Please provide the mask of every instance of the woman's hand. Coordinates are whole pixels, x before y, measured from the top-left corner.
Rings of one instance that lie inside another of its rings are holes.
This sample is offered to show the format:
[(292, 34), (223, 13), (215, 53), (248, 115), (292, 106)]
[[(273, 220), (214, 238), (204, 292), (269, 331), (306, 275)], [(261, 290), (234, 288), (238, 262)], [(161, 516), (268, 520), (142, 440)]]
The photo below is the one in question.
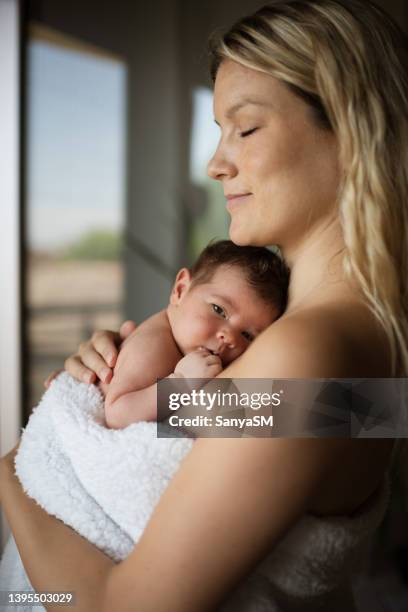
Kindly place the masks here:
[[(136, 324), (132, 321), (126, 321), (121, 326), (119, 332), (114, 332), (106, 330), (99, 330), (94, 332), (90, 340), (81, 343), (77, 353), (68, 357), (65, 362), (64, 366), (68, 373), (79, 381), (90, 384), (100, 381), (106, 384), (111, 381), (113, 373), (112, 369), (116, 363), (120, 345), (136, 328)], [(44, 382), (44, 386), (48, 388), (51, 382), (61, 370), (54, 370)]]

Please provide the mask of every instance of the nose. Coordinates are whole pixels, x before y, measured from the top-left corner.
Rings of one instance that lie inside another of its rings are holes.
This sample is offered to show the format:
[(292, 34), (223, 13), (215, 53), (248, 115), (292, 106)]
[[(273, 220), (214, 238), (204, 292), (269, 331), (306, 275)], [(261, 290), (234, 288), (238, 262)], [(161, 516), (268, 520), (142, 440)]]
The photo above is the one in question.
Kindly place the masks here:
[(232, 161), (226, 154), (224, 148), (220, 143), (215, 152), (213, 156), (208, 163), (207, 168), (207, 173), (209, 177), (215, 180), (222, 180), (225, 178), (233, 178), (237, 173), (237, 169), (235, 165)]
[(221, 342), (229, 348), (232, 349), (236, 348), (237, 342), (234, 332), (231, 330), (226, 328), (222, 328), (217, 334), (217, 338), (219, 342)]

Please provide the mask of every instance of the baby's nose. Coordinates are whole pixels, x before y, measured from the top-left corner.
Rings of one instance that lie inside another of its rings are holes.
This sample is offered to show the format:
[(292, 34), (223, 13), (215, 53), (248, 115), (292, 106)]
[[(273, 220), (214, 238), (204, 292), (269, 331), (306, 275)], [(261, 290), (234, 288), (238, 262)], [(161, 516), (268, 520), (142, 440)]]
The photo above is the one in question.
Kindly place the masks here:
[(217, 334), (218, 339), (220, 340), (230, 348), (232, 349), (235, 348), (236, 344), (236, 340), (235, 335), (232, 330), (224, 329)]

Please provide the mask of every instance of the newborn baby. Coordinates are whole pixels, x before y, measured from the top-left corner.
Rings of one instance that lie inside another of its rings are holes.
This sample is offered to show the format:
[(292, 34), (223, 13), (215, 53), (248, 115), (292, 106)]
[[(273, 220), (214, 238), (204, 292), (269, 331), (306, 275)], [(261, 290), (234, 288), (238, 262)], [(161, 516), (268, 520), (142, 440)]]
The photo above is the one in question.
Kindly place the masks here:
[(178, 272), (171, 294), (168, 307), (143, 322), (122, 344), (111, 383), (100, 387), (105, 394), (105, 417), (108, 427), (119, 429), (138, 421), (152, 421), (157, 419), (157, 380), (167, 377), (212, 378), (221, 372), (223, 368), (241, 355), (256, 336), (277, 319), (285, 309), (288, 281), (288, 270), (279, 257), (263, 247), (240, 247), (228, 240), (209, 244), (191, 269), (183, 268)]

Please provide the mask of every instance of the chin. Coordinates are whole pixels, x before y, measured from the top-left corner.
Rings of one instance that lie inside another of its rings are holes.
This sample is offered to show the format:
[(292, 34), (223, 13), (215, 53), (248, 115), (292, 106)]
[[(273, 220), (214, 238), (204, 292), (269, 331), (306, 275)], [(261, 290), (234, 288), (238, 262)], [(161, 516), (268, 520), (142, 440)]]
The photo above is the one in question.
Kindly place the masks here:
[(231, 241), (238, 246), (255, 246), (260, 247), (267, 246), (274, 243), (270, 242), (266, 242), (258, 236), (254, 236), (253, 233), (244, 228), (235, 228), (231, 224), (229, 231), (229, 236)]
[(229, 229), (229, 236), (231, 241), (235, 244), (239, 246), (252, 246), (253, 242), (251, 241), (249, 233), (243, 228), (235, 227), (232, 222)]
[(243, 247), (246, 246), (255, 246), (252, 242), (234, 237), (235, 236), (230, 235), (230, 239), (235, 245)]

